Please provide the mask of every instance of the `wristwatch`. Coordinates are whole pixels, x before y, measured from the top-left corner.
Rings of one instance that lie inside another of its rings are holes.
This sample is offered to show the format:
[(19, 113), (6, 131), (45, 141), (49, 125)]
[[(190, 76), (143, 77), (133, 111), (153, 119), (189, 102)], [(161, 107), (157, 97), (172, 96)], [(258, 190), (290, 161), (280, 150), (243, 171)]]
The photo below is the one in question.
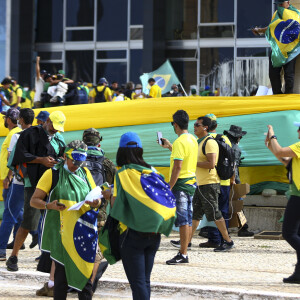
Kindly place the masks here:
[(277, 141), (277, 137), (278, 136), (274, 135), (270, 137), (270, 141), (272, 139), (276, 139)]

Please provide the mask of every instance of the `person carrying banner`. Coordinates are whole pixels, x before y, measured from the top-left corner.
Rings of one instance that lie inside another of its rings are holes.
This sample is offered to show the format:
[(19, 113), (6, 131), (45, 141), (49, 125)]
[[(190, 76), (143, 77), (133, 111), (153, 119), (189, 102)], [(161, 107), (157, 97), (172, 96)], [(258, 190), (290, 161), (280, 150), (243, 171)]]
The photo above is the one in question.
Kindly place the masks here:
[(75, 204), (84, 200), (87, 194), (96, 186), (92, 176), (87, 168), (83, 168), (87, 155), (87, 146), (82, 141), (76, 140), (68, 144), (65, 150), (64, 159), (52, 169), (48, 169), (42, 176), (39, 181), (30, 202), (31, 206), (37, 209), (41, 209), (46, 210), (43, 231), (41, 247), (43, 251), (49, 252), (51, 257), (55, 262), (54, 287), (54, 299), (60, 300), (66, 299), (68, 286), (77, 290), (79, 299), (92, 299), (92, 284), (90, 279), (92, 275), (96, 253), (97, 245), (97, 216), (98, 212), (93, 209), (99, 207), (101, 203), (101, 199), (96, 199), (92, 201), (87, 201), (77, 210), (68, 210)]
[[(119, 147), (116, 159), (117, 164), (120, 168), (115, 176), (114, 187), (114, 192), (113, 196), (109, 190), (103, 192), (105, 199), (110, 200), (112, 208), (110, 214), (111, 217), (119, 221), (119, 225), (124, 230), (119, 239), (119, 245), (121, 257), (124, 269), (132, 290), (132, 295), (134, 300), (150, 300), (151, 289), (150, 288), (150, 278), (155, 256), (160, 244), (161, 234), (169, 235), (174, 224), (176, 207), (175, 204), (175, 198), (170, 189), (170, 186), (164, 181), (162, 176), (155, 171), (151, 166), (144, 161), (142, 144), (138, 135), (133, 132), (127, 132), (121, 136)], [(102, 254), (106, 257), (105, 250)]]
[(269, 25), (264, 28), (260, 28), (256, 27), (252, 29), (253, 35), (259, 35), (266, 34), (266, 37), (271, 46), (272, 51), (269, 58), (269, 76), (272, 86), (273, 94), (282, 94), (281, 72), (282, 68), (284, 71), (285, 89), (284, 94), (293, 94), (296, 57), (300, 52), (299, 45), (300, 41), (299, 37), (300, 29), (299, 18), (300, 12), (290, 4), (290, 1), (280, 0), (275, 1), (279, 8), (275, 12)]

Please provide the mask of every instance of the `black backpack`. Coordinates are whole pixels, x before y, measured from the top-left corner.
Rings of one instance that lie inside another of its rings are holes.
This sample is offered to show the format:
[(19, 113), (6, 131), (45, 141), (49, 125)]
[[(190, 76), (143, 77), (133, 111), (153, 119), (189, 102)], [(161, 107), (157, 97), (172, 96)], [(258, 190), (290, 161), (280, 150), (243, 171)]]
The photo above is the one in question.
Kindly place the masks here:
[(205, 150), (206, 144), (209, 139), (213, 139), (217, 142), (219, 149), (219, 154), (218, 161), (216, 167), (217, 173), (221, 180), (227, 180), (231, 178), (233, 176), (235, 167), (235, 158), (233, 149), (227, 144), (226, 143), (224, 138), (219, 134), (217, 134), (215, 138), (211, 137), (208, 137), (204, 142), (202, 146), (202, 151), (204, 155), (206, 155), (206, 151)]
[(104, 156), (100, 157), (94, 156), (88, 156), (86, 159), (86, 166), (91, 173), (96, 185), (99, 186), (105, 182), (106, 182), (105, 170), (104, 169), (103, 163), (105, 158)]
[(98, 87), (95, 88), (96, 93), (95, 102), (96, 103), (106, 102), (105, 96), (104, 94), (107, 87), (105, 86), (102, 91), (98, 91)]

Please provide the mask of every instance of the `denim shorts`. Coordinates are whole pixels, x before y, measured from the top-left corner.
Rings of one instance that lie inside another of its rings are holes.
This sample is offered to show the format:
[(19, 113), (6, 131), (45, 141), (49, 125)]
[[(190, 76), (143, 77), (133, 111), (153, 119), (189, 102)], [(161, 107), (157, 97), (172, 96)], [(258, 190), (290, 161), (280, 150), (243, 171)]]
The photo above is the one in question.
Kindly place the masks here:
[(194, 197), (188, 194), (183, 191), (173, 191), (173, 193), (176, 199), (176, 209), (177, 217), (175, 221), (175, 226), (178, 227), (186, 225), (192, 226), (192, 217), (193, 213), (192, 198)]

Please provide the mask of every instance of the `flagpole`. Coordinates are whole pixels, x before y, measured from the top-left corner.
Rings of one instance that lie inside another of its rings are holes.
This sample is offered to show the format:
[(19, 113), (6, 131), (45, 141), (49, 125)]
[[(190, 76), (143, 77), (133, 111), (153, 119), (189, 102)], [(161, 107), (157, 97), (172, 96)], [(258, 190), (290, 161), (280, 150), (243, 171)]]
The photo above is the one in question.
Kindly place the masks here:
[(181, 83), (182, 82), (179, 83), (181, 87), (185, 94), (185, 96), (188, 96), (186, 92)]

